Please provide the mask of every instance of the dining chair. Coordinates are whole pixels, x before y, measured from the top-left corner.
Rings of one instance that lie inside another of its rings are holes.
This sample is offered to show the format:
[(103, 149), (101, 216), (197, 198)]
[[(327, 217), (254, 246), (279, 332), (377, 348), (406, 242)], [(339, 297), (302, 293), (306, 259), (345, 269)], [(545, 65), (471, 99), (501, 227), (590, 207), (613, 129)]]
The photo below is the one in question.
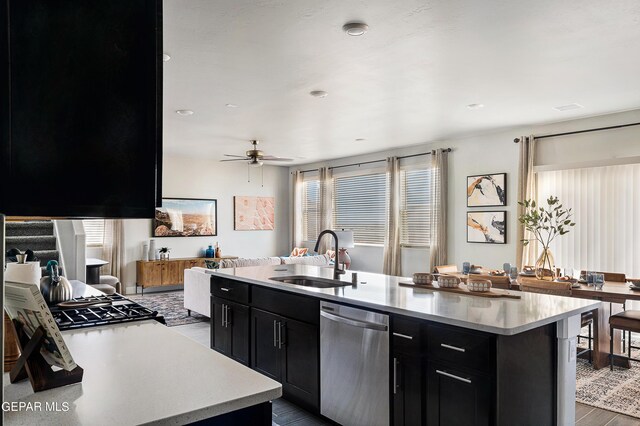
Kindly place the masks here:
[(509, 276), (499, 276), (480, 274), (470, 274), (468, 279), (478, 279), (487, 280), (491, 281), (493, 289), (494, 288), (510, 290), (511, 288), (511, 281)]
[[(520, 287), (522, 291), (563, 296), (572, 296), (571, 282), (557, 282), (542, 280), (531, 278), (520, 278)], [(576, 356), (579, 356), (588, 352), (589, 359), (589, 363), (592, 363), (592, 346), (593, 338), (592, 334), (594, 317), (593, 311), (589, 311), (581, 314), (581, 328), (588, 327), (588, 336), (578, 336), (578, 340), (581, 337), (588, 339), (588, 347), (585, 349), (578, 348)]]
[(436, 273), (453, 273), (458, 272), (458, 269), (456, 265), (439, 265), (441, 266), (436, 266), (434, 269)]
[[(614, 357), (622, 357), (626, 358), (630, 361), (640, 362), (640, 359), (632, 358), (631, 353), (631, 349), (640, 349), (638, 347), (631, 345), (631, 332), (640, 333), (640, 310), (626, 310), (617, 314), (613, 315), (609, 318), (610, 332), (610, 369), (613, 371)], [(627, 346), (628, 354), (627, 356), (619, 355), (613, 353), (614, 335), (614, 330), (616, 329), (621, 330), (624, 337), (628, 332), (628, 342)]]

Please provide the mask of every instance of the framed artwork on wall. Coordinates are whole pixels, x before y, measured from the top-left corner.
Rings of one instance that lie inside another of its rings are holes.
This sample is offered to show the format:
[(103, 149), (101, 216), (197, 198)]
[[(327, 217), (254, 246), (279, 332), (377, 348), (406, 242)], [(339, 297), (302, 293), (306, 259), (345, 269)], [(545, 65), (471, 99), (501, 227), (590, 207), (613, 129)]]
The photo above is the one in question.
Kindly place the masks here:
[(475, 211), (471, 212), (467, 212), (467, 242), (473, 243), (506, 244), (507, 240), (507, 234), (506, 211)]
[(467, 207), (482, 207), (503, 206), (507, 205), (506, 173), (491, 174), (467, 176)]
[(162, 207), (156, 207), (153, 223), (153, 237), (182, 237), (217, 236), (217, 200), (211, 199), (163, 198), (162, 203)]
[(250, 230), (274, 230), (275, 226), (275, 197), (234, 196), (234, 229), (239, 231)]

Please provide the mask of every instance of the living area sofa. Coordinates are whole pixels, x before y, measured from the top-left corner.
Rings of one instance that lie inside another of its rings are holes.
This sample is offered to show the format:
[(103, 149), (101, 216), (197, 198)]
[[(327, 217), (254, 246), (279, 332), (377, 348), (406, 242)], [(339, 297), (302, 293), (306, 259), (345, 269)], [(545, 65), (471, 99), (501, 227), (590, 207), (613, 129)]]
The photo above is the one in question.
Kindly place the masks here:
[[(192, 311), (210, 317), (210, 277), (214, 270), (200, 267), (193, 267), (184, 271), (184, 307), (190, 315)], [(294, 257), (276, 257), (254, 258), (223, 259), (221, 263), (222, 268), (242, 267), (289, 264), (302, 264), (318, 266), (329, 266), (331, 263), (330, 256), (325, 255)]]

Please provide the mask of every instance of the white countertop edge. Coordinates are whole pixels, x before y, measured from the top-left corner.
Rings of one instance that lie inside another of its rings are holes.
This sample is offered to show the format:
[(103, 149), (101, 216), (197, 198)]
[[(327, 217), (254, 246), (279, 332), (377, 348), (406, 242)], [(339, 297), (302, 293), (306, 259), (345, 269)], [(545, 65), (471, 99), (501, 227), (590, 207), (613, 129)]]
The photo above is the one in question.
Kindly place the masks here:
[[(391, 313), (417, 318), (479, 331), (503, 335), (514, 335), (556, 322), (561, 319), (587, 312), (598, 308), (600, 301), (595, 301), (590, 305), (575, 309), (521, 326), (509, 328), (489, 326), (437, 315), (434, 315), (377, 304), (345, 297), (341, 297), (321, 292), (315, 292), (303, 287), (291, 284), (284, 284), (271, 280), (264, 281), (257, 279), (224, 273), (208, 273), (212, 275), (216, 275), (238, 281), (316, 298), (323, 300), (328, 300), (350, 305), (375, 309), (382, 312)], [(520, 300), (506, 298), (502, 301), (516, 303)], [(470, 295), (456, 294), (461, 297), (479, 297)]]

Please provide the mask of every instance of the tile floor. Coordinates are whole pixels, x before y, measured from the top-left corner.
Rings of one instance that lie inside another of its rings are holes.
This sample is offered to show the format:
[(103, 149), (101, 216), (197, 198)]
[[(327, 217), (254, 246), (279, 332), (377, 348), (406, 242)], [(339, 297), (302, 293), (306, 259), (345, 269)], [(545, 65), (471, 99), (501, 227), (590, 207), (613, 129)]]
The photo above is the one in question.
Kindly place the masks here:
[[(627, 416), (578, 403), (576, 405), (576, 426), (640, 426), (640, 420)], [(289, 402), (282, 399), (273, 401), (273, 423), (282, 426), (318, 426), (328, 424), (325, 420), (321, 419)], [(209, 323), (205, 322), (172, 327), (172, 329), (208, 347), (210, 340), (210, 330)]]

